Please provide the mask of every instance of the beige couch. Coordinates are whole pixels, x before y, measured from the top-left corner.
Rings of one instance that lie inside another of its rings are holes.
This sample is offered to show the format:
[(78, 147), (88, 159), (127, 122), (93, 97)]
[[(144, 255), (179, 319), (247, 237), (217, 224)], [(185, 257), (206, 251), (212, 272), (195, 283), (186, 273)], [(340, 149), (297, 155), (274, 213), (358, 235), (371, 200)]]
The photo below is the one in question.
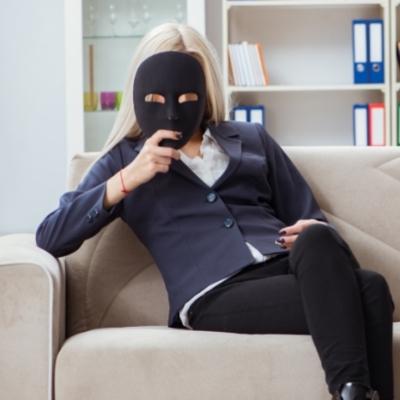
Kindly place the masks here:
[[(168, 302), (164, 283), (151, 255), (124, 222), (117, 219), (83, 244), (79, 250), (58, 260), (35, 246), (33, 234), (13, 234), (0, 237), (0, 398), (10, 400), (118, 400), (197, 399), (201, 400), (268, 399), (291, 400), (296, 399), (319, 400), (330, 399), (321, 365), (309, 335), (249, 334), (184, 330), (167, 327)], [(323, 211), (349, 244), (362, 267), (379, 271), (387, 278), (396, 306), (394, 314), (394, 339), (395, 399), (400, 400), (400, 147), (315, 147), (283, 147), (309, 183)], [(69, 189), (73, 189), (95, 154), (86, 153), (75, 156), (72, 162)]]

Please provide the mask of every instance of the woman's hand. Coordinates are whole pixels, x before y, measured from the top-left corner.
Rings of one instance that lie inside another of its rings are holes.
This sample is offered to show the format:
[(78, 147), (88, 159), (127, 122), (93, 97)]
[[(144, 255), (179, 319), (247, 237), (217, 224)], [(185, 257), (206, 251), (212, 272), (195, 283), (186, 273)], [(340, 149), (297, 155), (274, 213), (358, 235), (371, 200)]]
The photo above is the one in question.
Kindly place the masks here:
[(180, 154), (175, 148), (158, 146), (160, 141), (165, 138), (169, 138), (177, 140), (180, 138), (179, 133), (169, 130), (160, 129), (147, 139), (137, 157), (127, 166), (123, 170), (124, 177), (127, 183), (126, 185), (128, 190), (131, 190), (141, 184), (145, 183), (151, 179), (159, 172), (164, 173), (168, 172), (173, 158), (177, 160), (180, 159)]
[(300, 233), (307, 227), (311, 225), (316, 223), (328, 225), (326, 222), (314, 219), (300, 219), (294, 224), (283, 228), (279, 231), (280, 235), (280, 239), (275, 242), (281, 246), (281, 247), (286, 249), (290, 249)]
[(120, 173), (122, 174), (125, 185), (128, 192), (132, 191), (139, 186), (153, 178), (158, 172), (164, 173), (168, 172), (173, 158), (180, 159), (180, 154), (176, 149), (168, 147), (162, 147), (158, 145), (162, 139), (167, 138), (180, 139), (175, 131), (167, 130), (159, 130), (145, 141), (144, 145), (136, 158), (129, 164), (107, 180), (106, 192), (103, 201), (103, 206), (105, 210), (109, 210), (114, 205), (123, 199), (126, 195), (121, 190), (121, 178)]

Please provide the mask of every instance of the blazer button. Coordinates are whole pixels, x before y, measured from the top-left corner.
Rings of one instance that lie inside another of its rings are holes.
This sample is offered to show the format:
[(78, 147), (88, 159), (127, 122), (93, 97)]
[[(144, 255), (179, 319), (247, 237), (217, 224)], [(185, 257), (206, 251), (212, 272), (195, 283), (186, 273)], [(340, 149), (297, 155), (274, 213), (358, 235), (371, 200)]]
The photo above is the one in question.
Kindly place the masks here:
[(92, 215), (88, 214), (86, 218), (87, 218), (87, 222), (90, 223), (94, 222), (93, 221), (93, 219)]
[(209, 192), (211, 193), (208, 193), (207, 197), (207, 201), (210, 202), (210, 203), (215, 201), (217, 197), (215, 193), (213, 192)]
[(96, 207), (95, 209), (91, 210), (89, 214), (88, 214), (91, 218), (96, 217), (98, 217), (99, 213), (98, 209)]
[(224, 223), (225, 227), (229, 228), (233, 226), (234, 222), (232, 218), (229, 217), (225, 219)]

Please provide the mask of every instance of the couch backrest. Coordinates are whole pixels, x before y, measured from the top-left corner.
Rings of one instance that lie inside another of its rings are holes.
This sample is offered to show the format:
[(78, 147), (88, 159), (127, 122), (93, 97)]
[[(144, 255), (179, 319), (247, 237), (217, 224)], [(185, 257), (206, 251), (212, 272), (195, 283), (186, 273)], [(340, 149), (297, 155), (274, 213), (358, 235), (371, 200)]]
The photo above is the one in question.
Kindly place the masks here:
[[(284, 151), (288, 154), (309, 184), (324, 214), (335, 226), (350, 246), (362, 267), (380, 272), (387, 278), (396, 306), (394, 316), (395, 321), (400, 321), (400, 147), (307, 146), (283, 146)], [(151, 255), (134, 233), (119, 217), (93, 237), (85, 241), (77, 251), (65, 257), (67, 276), (67, 336), (97, 327), (155, 325), (167, 325), (168, 301), (165, 285)], [(97, 153), (82, 153), (75, 156), (71, 162), (68, 189), (74, 190), (83, 174), (95, 157)]]

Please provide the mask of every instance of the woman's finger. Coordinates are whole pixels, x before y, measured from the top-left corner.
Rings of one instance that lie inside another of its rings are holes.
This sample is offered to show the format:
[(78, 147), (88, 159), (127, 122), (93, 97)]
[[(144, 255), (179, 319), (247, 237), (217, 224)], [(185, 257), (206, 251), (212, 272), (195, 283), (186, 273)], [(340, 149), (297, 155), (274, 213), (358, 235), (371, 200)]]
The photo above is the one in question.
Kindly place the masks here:
[(295, 235), (290, 235), (282, 236), (281, 239), (280, 244), (281, 242), (281, 246), (285, 246), (288, 247), (292, 245), (294, 243), (298, 236), (298, 234), (293, 234)]

